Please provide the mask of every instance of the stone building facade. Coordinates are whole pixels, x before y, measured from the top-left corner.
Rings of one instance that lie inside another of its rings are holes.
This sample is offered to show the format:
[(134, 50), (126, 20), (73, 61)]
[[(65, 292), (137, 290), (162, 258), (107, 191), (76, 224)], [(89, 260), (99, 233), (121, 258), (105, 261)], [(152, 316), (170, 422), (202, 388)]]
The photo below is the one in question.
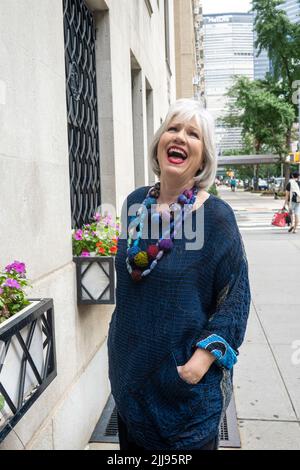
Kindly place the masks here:
[[(73, 175), (69, 158), (70, 138), (66, 92), (65, 44), (70, 30), (65, 21), (65, 10), (74, 8), (74, 21), (81, 22), (79, 11), (91, 19), (95, 34), (95, 62), (97, 105), (98, 137), (100, 201), (114, 205), (119, 213), (123, 198), (136, 187), (147, 184), (154, 180), (147, 158), (147, 148), (154, 131), (158, 128), (175, 96), (174, 10), (172, 0), (17, 0), (0, 2), (0, 158), (1, 268), (15, 259), (26, 262), (28, 276), (32, 281), (31, 298), (49, 297), (54, 299), (57, 367), (57, 376), (0, 445), (0, 449), (81, 449), (85, 447), (102, 411), (110, 392), (107, 371), (106, 337), (113, 306), (78, 306), (76, 300), (75, 266), (72, 260), (71, 230), (74, 199), (70, 195)], [(80, 90), (80, 69), (78, 56), (86, 49), (75, 42), (69, 78), (74, 101)], [(87, 110), (82, 123), (94, 124)]]

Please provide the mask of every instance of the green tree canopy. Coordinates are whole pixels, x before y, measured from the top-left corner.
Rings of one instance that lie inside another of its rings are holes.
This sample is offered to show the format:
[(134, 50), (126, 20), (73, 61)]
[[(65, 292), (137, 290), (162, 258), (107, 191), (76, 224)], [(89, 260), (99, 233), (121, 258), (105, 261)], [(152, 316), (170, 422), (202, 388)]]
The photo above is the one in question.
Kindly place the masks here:
[(254, 149), (256, 153), (260, 153), (264, 147), (282, 156), (287, 154), (289, 150), (286, 140), (287, 133), (291, 128), (295, 119), (295, 112), (293, 106), (285, 101), (284, 97), (277, 96), (266, 88), (264, 82), (258, 80), (254, 81), (250, 81), (247, 77), (240, 76), (235, 78), (234, 84), (230, 89), (228, 93), (229, 103), (227, 114), (224, 118), (224, 123), (231, 127), (241, 127), (244, 139), (248, 139), (252, 136)]
[(300, 23), (295, 24), (290, 21), (285, 11), (281, 8), (284, 4), (284, 0), (252, 0), (252, 11), (255, 16), (254, 21), (254, 25), (257, 36), (255, 45), (258, 49), (259, 54), (263, 48), (266, 50), (272, 63), (272, 74), (275, 81), (279, 82), (281, 90), (286, 96), (287, 100), (291, 103), (292, 95), (294, 91), (293, 87), (293, 83), (300, 78)]

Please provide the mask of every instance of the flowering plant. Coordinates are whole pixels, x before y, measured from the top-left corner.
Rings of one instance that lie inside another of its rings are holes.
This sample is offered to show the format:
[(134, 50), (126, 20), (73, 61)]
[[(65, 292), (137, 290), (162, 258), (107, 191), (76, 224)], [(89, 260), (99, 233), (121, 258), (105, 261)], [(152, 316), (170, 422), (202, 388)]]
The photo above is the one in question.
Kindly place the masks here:
[(98, 213), (96, 213), (91, 224), (83, 225), (81, 229), (73, 230), (72, 236), (73, 252), (75, 256), (107, 256), (116, 255), (118, 239), (120, 232), (120, 228), (119, 219), (117, 218), (115, 224), (113, 221), (111, 215), (102, 216)]
[(4, 271), (0, 273), (0, 323), (4, 322), (7, 319), (24, 308), (24, 307), (30, 303), (27, 299), (24, 290), (25, 287), (29, 285), (29, 282), (26, 278), (26, 268), (24, 263), (15, 260), (13, 263), (6, 266)]

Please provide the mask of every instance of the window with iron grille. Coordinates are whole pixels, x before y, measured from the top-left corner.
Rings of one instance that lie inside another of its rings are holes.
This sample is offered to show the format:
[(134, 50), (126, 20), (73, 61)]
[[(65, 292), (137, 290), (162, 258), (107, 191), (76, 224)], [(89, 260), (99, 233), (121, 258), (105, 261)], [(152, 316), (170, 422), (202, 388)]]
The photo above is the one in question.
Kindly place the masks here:
[(101, 202), (100, 195), (100, 162), (98, 128), (97, 93), (95, 55), (95, 30), (93, 16), (85, 4), (83, 0), (63, 0), (66, 80), (66, 92), (68, 127), (69, 162), (72, 221), (72, 228), (83, 226), (82, 224), (90, 222), (93, 215)]

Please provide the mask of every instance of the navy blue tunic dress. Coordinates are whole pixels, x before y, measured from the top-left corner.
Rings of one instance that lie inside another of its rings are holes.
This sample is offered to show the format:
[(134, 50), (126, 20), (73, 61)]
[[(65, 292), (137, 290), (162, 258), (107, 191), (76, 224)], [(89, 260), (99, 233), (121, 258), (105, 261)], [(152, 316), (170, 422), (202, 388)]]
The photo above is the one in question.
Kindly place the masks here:
[[(236, 357), (244, 337), (249, 310), (250, 298), (247, 261), (243, 245), (233, 212), (229, 205), (211, 194), (202, 207), (191, 213), (193, 227), (199, 223), (196, 212), (202, 209), (202, 218), (204, 241), (202, 248), (195, 250), (186, 250), (186, 243), (191, 241), (184, 237), (174, 240), (174, 248), (160, 260), (151, 274), (138, 283), (133, 282), (127, 270), (126, 261), (127, 242), (124, 238), (119, 240), (116, 262), (117, 282), (116, 305), (110, 325), (108, 339), (109, 375), (112, 391), (119, 414), (126, 425), (130, 435), (138, 445), (150, 450), (179, 450), (199, 448), (216, 436), (232, 393), (232, 362), (224, 356)], [(176, 366), (185, 364), (192, 356), (196, 347), (202, 347), (214, 353), (220, 359), (215, 361), (199, 383), (191, 385), (180, 379)], [(127, 207), (143, 201), (150, 187), (141, 187), (127, 197)], [(123, 232), (128, 224), (127, 209), (122, 209)], [(142, 240), (142, 249), (146, 248), (154, 240)]]

